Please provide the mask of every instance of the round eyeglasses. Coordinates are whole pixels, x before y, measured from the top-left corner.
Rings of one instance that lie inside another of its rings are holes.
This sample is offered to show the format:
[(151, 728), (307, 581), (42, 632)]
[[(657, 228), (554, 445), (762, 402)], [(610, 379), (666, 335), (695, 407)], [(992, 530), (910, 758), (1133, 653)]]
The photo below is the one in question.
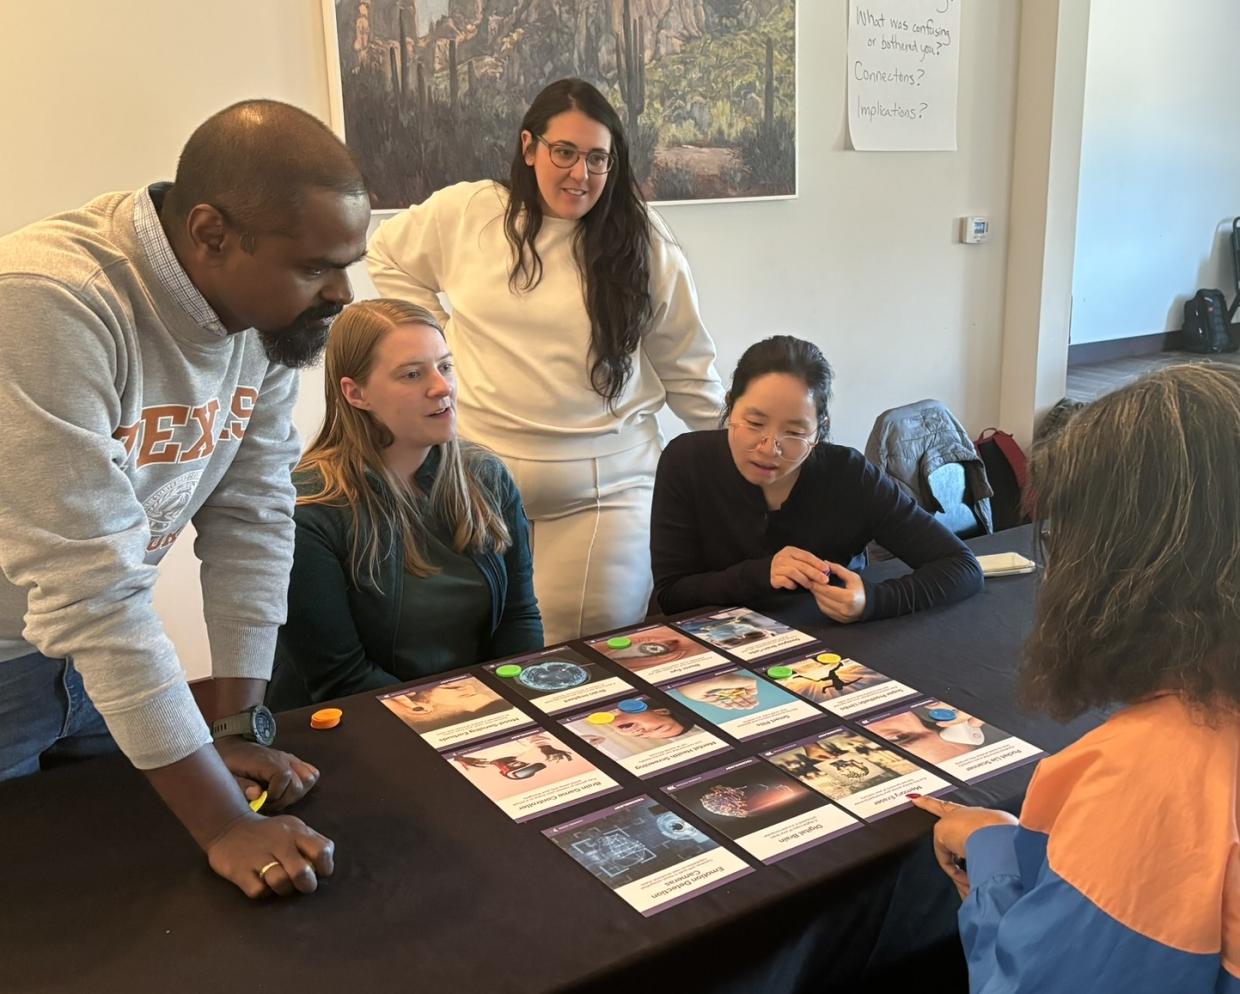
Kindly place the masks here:
[(789, 434), (776, 434), (764, 428), (752, 426), (742, 421), (731, 421), (727, 424), (736, 433), (738, 440), (747, 451), (752, 451), (764, 446), (769, 439), (772, 443), (775, 452), (779, 457), (792, 461), (804, 458), (816, 443), (816, 438), (812, 436)]
[(585, 158), (587, 171), (592, 174), (605, 174), (611, 170), (615, 163), (615, 154), (609, 151), (593, 150), (584, 153), (574, 145), (566, 142), (548, 142), (542, 135), (535, 135), (536, 140), (547, 147), (551, 161), (556, 166), (563, 169), (571, 169), (581, 158)]

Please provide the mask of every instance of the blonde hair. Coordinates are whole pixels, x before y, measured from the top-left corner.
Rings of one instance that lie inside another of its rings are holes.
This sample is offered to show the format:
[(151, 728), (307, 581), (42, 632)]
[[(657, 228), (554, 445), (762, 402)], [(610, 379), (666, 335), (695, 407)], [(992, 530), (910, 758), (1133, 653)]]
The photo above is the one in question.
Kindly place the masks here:
[(1045, 579), (1038, 599), (1035, 631), (1029, 643), (1024, 685), (1027, 700), (1062, 718), (1114, 702), (1129, 703), (1158, 691), (1173, 691), (1206, 708), (1240, 704), (1240, 368), (1209, 364), (1171, 366), (1104, 397), (1075, 414), (1062, 431), (1034, 450), (1030, 480), (1037, 514), (1049, 533)]
[(427, 558), (424, 536), (432, 521), (442, 523), (451, 533), (451, 545), (459, 554), (491, 550), (502, 553), (512, 544), (495, 489), (500, 470), (497, 458), (480, 447), (454, 439), (439, 446), (442, 459), (429, 494), (422, 494), (410, 480), (399, 478), (386, 467), (381, 454), (394, 441), (392, 433), (372, 415), (349, 404), (341, 393), (341, 380), (346, 376), (363, 385), (371, 373), (378, 344), (396, 326), (422, 324), (444, 334), (435, 315), (419, 305), (393, 299), (374, 299), (349, 305), (335, 322), (330, 333), (325, 362), (325, 416), (322, 428), (299, 462), (297, 472), (313, 471), (322, 478), (319, 492), (298, 496), (298, 505), (321, 504), (348, 508), (352, 516), (350, 567), (355, 584), (365, 578), (378, 589), (379, 565), (399, 541), (406, 571), (422, 578), (440, 572)]

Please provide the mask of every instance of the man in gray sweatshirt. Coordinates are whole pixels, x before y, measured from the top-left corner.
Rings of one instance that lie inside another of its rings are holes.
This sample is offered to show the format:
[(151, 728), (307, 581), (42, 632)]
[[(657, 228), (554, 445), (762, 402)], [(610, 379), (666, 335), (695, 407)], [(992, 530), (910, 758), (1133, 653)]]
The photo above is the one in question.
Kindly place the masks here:
[[(293, 545), (291, 466), (301, 450), (291, 419), (300, 368), (318, 358), (332, 318), (352, 297), (345, 268), (363, 256), (370, 211), (364, 180), (348, 151), (322, 123), (298, 109), (272, 101), (247, 101), (217, 113), (194, 132), (182, 153), (174, 182), (98, 198), (84, 207), (28, 226), (0, 240), (0, 780), (31, 774), (55, 762), (119, 747), (149, 780), (208, 856), (211, 867), (253, 897), (309, 891), (332, 869), (333, 844), (292, 816), (255, 816), (246, 800), (264, 788), (277, 809), (301, 797), (319, 777), (312, 765), (269, 747), (261, 702), (284, 612)], [(193, 522), (213, 671), (213, 702), (200, 713), (151, 599), (157, 564), (181, 531)]]

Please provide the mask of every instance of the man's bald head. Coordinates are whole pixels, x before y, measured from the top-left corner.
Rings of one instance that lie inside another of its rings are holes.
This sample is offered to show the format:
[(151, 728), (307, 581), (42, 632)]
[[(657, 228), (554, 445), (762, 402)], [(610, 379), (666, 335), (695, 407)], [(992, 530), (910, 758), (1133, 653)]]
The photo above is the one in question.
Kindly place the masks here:
[(269, 233), (292, 234), (299, 229), (307, 194), (316, 190), (367, 197), (366, 183), (351, 153), (329, 128), (313, 116), (293, 106), (273, 100), (247, 100), (219, 111), (197, 128), (182, 150), (173, 186), (163, 203), (166, 220), (182, 222), (196, 205), (207, 204), (216, 208), (233, 227), (245, 233), (246, 245), (252, 246), (256, 237)]

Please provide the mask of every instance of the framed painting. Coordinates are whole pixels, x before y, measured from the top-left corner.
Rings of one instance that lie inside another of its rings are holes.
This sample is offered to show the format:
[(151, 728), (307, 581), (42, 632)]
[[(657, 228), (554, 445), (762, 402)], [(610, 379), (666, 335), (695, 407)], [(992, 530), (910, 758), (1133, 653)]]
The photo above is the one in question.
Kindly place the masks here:
[(796, 0), (322, 0), (333, 126), (359, 158), (379, 210), (401, 209), (454, 182), (507, 177), (525, 109), (543, 86), (567, 75), (592, 81), (612, 103), (624, 123), (637, 176), (647, 200), (664, 203), (795, 197), (796, 193)]

